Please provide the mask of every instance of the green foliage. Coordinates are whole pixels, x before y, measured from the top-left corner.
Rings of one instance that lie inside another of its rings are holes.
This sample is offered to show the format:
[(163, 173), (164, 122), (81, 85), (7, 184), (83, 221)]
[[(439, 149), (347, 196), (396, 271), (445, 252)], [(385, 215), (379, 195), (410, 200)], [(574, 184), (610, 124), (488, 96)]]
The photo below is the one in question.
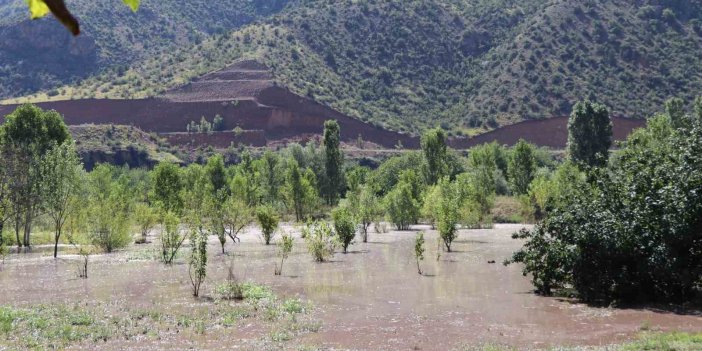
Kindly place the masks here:
[(524, 230), (516, 236), (527, 240), (524, 248), (513, 255), (512, 262), (524, 263), (524, 274), (532, 274), (532, 281), (539, 292), (546, 294), (561, 288), (572, 286), (584, 301), (630, 301), (645, 300), (684, 302), (694, 298), (702, 275), (702, 256), (698, 237), (702, 215), (702, 125), (696, 121), (691, 129), (672, 130), (668, 117), (655, 117), (651, 126), (636, 132), (629, 138), (613, 163), (606, 169), (593, 169), (588, 175), (590, 186), (580, 186), (560, 195), (556, 208), (548, 212), (546, 218), (531, 231)]
[(400, 180), (400, 176), (405, 170), (414, 169), (421, 165), (423, 166), (425, 162), (422, 153), (411, 151), (401, 155), (392, 157), (383, 162), (370, 176), (368, 182), (373, 189), (378, 195), (383, 196), (392, 190)]
[(315, 221), (305, 226), (302, 230), (302, 236), (305, 240), (308, 251), (313, 257), (316, 262), (324, 262), (333, 257), (335, 250), (340, 244), (338, 238), (334, 233), (333, 227), (328, 223)]
[(150, 196), (151, 201), (158, 207), (165, 211), (180, 214), (184, 206), (182, 197), (183, 183), (180, 170), (178, 166), (170, 162), (160, 162), (153, 170), (151, 175), (152, 185)]
[(284, 262), (289, 256), (293, 249), (294, 239), (292, 235), (285, 233), (283, 233), (280, 240), (278, 244), (278, 254), (281, 260), (279, 267), (276, 263), (275, 271), (275, 275), (281, 275)]
[(568, 140), (567, 149), (570, 160), (578, 164), (590, 166), (602, 166), (607, 164), (609, 153), (609, 149), (612, 144), (612, 123), (609, 117), (609, 110), (603, 105), (591, 102), (586, 100), (586, 101), (576, 103), (574, 107), (568, 123)]
[(424, 237), (424, 232), (419, 231), (415, 237), (414, 254), (417, 264), (418, 274), (422, 275), (422, 271), (421, 269), (420, 262), (424, 260), (424, 254), (425, 250), (424, 245), (425, 242)]
[(86, 204), (88, 234), (93, 245), (109, 253), (117, 249), (123, 248), (132, 242), (131, 228), (133, 211), (135, 206), (133, 190), (129, 188), (126, 176), (117, 174), (116, 169), (107, 165), (98, 165), (88, 176), (88, 188)]
[(459, 189), (457, 189), (457, 183), (451, 183), (446, 177), (438, 182), (438, 189), (440, 196), (439, 203), (437, 207), (437, 228), (442, 241), (447, 251), (451, 253), (451, 245), (458, 235), (459, 214), (459, 210), (462, 204)]
[(151, 207), (147, 203), (140, 202), (135, 205), (134, 214), (134, 222), (139, 228), (142, 237), (138, 239), (137, 243), (146, 243), (149, 232), (155, 227), (159, 220), (158, 212)]
[(509, 163), (508, 171), (513, 193), (517, 195), (527, 194), (529, 186), (533, 179), (536, 171), (535, 147), (522, 139), (520, 139), (518, 143), (514, 146)]
[(80, 182), (81, 178), (82, 166), (74, 147), (72, 141), (67, 141), (50, 149), (41, 160), (40, 166), (41, 180), (39, 184), (43, 200), (43, 209), (52, 219), (54, 226), (54, 257), (57, 258), (58, 244), (64, 225), (71, 212), (77, 209), (78, 194), (82, 185)]
[(410, 226), (416, 223), (419, 217), (420, 205), (414, 196), (412, 185), (406, 182), (401, 181), (384, 197), (385, 211), (389, 217), (391, 222), (396, 226), (398, 230), (409, 230)]
[(382, 214), (382, 208), (380, 199), (379, 199), (368, 185), (365, 185), (360, 188), (360, 194), (358, 197), (357, 214), (357, 218), (360, 223), (361, 235), (364, 243), (368, 241), (368, 231), (371, 224), (372, 224), (380, 218)]
[(340, 206), (332, 211), (332, 215), (335, 231), (341, 245), (344, 253), (347, 253), (347, 249), (350, 244), (352, 244), (355, 237), (357, 225), (356, 220), (347, 206)]
[(425, 160), (424, 167), (424, 171), (427, 184), (434, 185), (448, 172), (446, 160), (447, 156), (447, 148), (446, 141), (447, 137), (445, 133), (442, 129), (437, 128), (428, 131), (423, 134), (421, 138), (421, 145)]
[(187, 236), (181, 233), (180, 228), (180, 218), (172, 212), (167, 212), (162, 215), (160, 220), (161, 228), (160, 242), (161, 244), (161, 258), (163, 262), (168, 265), (172, 264), (176, 256)]
[(322, 193), (328, 205), (332, 205), (337, 203), (340, 194), (345, 186), (343, 168), (343, 156), (339, 148), (340, 142), (340, 129), (338, 123), (334, 120), (325, 121), (324, 128), (324, 134), (323, 138), (324, 142), (325, 169), (326, 175), (322, 188)]
[(188, 271), (193, 291), (193, 297), (199, 297), (200, 290), (202, 283), (203, 283), (207, 273), (206, 269), (207, 265), (207, 235), (201, 231), (194, 228), (190, 230), (190, 238), (191, 252)]
[(275, 204), (279, 199), (279, 190), (283, 181), (284, 172), (282, 168), (281, 161), (278, 155), (269, 150), (267, 150), (259, 161), (261, 186), (265, 202), (269, 204)]
[(264, 241), (266, 245), (269, 245), (279, 224), (279, 220), (278, 216), (275, 211), (275, 209), (269, 206), (262, 206), (256, 209), (256, 218), (261, 229)]

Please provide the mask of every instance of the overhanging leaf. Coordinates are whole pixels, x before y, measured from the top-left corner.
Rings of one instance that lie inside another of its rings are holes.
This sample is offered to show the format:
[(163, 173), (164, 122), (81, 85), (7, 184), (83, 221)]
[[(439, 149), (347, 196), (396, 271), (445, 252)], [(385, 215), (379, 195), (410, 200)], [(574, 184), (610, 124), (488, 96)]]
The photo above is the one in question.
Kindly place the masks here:
[(140, 4), (140, 0), (123, 0), (124, 3), (131, 8), (132, 11), (135, 12), (138, 10)]
[(49, 13), (49, 8), (45, 2), (41, 0), (25, 0), (28, 5), (30, 13), (30, 19), (34, 19), (43, 17)]

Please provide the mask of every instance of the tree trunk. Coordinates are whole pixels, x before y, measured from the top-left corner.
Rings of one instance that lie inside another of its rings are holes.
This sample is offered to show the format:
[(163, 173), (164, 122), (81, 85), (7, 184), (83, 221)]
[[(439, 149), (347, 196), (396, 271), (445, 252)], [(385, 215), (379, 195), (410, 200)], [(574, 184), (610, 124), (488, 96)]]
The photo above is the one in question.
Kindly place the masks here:
[(22, 245), (22, 241), (20, 239), (20, 232), (21, 224), (20, 217), (17, 215), (15, 218), (15, 227), (16, 241), (18, 249), (18, 254), (21, 249)]
[(58, 225), (57, 224), (55, 235), (55, 239), (54, 254), (54, 258), (57, 258), (58, 243), (60, 238), (61, 232), (60, 226)]

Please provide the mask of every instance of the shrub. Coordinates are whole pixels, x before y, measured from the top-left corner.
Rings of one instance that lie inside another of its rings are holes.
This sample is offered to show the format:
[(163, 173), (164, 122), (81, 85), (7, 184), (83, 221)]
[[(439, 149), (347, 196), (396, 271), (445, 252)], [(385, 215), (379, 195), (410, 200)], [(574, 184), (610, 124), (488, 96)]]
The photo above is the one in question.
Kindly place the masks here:
[(424, 232), (418, 232), (415, 239), (414, 253), (417, 265), (418, 273), (418, 274), (422, 275), (422, 271), (421, 269), (420, 262), (423, 261), (424, 257), (425, 248), (424, 247), (425, 240), (424, 239)]
[(256, 214), (257, 221), (261, 228), (263, 237), (266, 245), (269, 245), (274, 235), (275, 230), (278, 229), (279, 219), (275, 212), (273, 208), (269, 206), (262, 206), (257, 209)]
[(694, 122), (692, 128), (673, 130), (668, 119), (663, 116), (650, 120), (649, 126), (631, 135), (615, 161), (606, 169), (592, 169), (588, 171), (589, 185), (570, 190), (566, 197), (560, 194), (555, 208), (547, 213), (546, 218), (531, 231), (524, 230), (515, 237), (527, 240), (523, 249), (515, 253), (510, 262), (524, 263), (523, 273), (531, 275), (538, 292), (548, 294), (558, 289), (572, 286), (583, 300), (600, 302), (647, 300), (680, 302), (689, 301), (697, 294), (702, 277), (702, 243), (699, 239), (702, 224), (702, 123)]
[(413, 196), (411, 185), (404, 182), (400, 182), (396, 186), (386, 197), (385, 200), (386, 212), (398, 230), (408, 230), (412, 224), (417, 222), (419, 215), (419, 204)]
[(333, 257), (335, 250), (339, 243), (330, 224), (326, 222), (314, 222), (307, 225), (303, 230), (303, 236), (305, 239), (308, 251), (313, 257), (316, 262), (323, 262)]
[(180, 221), (177, 215), (171, 212), (167, 212), (162, 216), (161, 223), (161, 235), (160, 239), (161, 245), (161, 259), (166, 264), (171, 264), (175, 258), (186, 237), (187, 236), (181, 234), (179, 228)]
[(347, 253), (348, 246), (353, 243), (355, 236), (357, 224), (350, 211), (347, 207), (340, 207), (332, 211), (332, 215), (334, 223), (334, 227), (338, 238), (344, 253)]
[(284, 262), (292, 251), (293, 247), (294, 240), (292, 236), (288, 234), (283, 234), (279, 243), (279, 256), (281, 260), (280, 266), (276, 265), (275, 271), (275, 275), (281, 275)]

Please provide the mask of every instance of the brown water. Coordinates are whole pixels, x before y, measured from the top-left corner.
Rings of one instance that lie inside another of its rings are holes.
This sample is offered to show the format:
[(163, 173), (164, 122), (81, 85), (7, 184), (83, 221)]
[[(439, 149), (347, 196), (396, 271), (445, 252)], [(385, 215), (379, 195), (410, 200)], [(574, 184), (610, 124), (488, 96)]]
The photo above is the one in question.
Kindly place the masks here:
[[(444, 350), (459, 346), (497, 343), (527, 349), (563, 345), (606, 345), (630, 339), (644, 326), (656, 330), (702, 331), (702, 316), (694, 312), (678, 314), (650, 309), (597, 308), (561, 299), (534, 295), (529, 280), (521, 275), (520, 266), (504, 266), (500, 264), (521, 244), (509, 236), (521, 227), (512, 225), (498, 225), (494, 230), (462, 230), (452, 253), (443, 253), (436, 261), (436, 232), (426, 229), (427, 251), (422, 265), (425, 275), (418, 275), (413, 255), (414, 232), (392, 232), (384, 234), (371, 234), (369, 243), (352, 245), (348, 254), (338, 254), (328, 263), (314, 263), (306, 251), (302, 239), (296, 239), (294, 252), (285, 264), (282, 277), (274, 277), (275, 247), (262, 244), (255, 229), (243, 235), (242, 244), (227, 244), (228, 255), (222, 255), (215, 239), (211, 240), (208, 278), (203, 289), (205, 295), (210, 294), (216, 283), (226, 278), (227, 264), (233, 264), (239, 279), (268, 284), (280, 295), (310, 299), (317, 307), (316, 316), (324, 322), (321, 330), (293, 341), (293, 345), (312, 345), (325, 348), (376, 350)], [(92, 257), (88, 280), (76, 278), (76, 257), (70, 256), (57, 260), (37, 254), (11, 256), (0, 275), (0, 296), (2, 304), (25, 305), (54, 302), (98, 301), (171, 311), (202, 307), (207, 302), (195, 302), (191, 296), (186, 264), (167, 267), (156, 261), (143, 259), (156, 248), (152, 245), (132, 246), (128, 252)], [(250, 342), (266, 332), (253, 323), (225, 334), (212, 332), (200, 337), (171, 335), (149, 344), (111, 342), (115, 348), (150, 349), (188, 348), (203, 349), (257, 348)], [(297, 232), (293, 227), (285, 227), (288, 232)]]

